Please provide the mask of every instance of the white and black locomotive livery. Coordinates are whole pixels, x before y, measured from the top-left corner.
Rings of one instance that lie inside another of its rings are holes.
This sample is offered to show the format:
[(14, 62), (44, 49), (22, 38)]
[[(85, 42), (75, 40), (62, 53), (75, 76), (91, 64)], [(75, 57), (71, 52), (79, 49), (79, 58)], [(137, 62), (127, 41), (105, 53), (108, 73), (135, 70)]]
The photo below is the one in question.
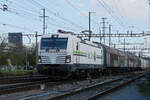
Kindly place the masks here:
[(38, 55), (38, 64), (37, 69), (39, 73), (44, 74), (54, 75), (57, 74), (62, 75), (81, 74), (94, 73), (101, 74), (109, 72), (115, 72), (132, 71), (141, 70), (146, 68), (149, 67), (149, 61), (146, 60), (136, 56), (134, 54), (118, 50), (114, 48), (111, 48), (105, 45), (98, 43), (90, 42), (92, 41), (82, 40), (82, 39), (70, 34), (55, 34), (51, 35), (46, 35), (42, 37), (40, 43), (39, 42)]

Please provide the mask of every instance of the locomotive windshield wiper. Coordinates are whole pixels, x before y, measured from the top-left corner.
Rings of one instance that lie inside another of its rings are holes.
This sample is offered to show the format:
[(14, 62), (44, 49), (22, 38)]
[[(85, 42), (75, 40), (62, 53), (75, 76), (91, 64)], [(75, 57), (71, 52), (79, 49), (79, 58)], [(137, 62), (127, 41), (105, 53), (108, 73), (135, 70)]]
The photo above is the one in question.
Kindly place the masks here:
[(58, 48), (56, 48), (56, 52), (59, 52), (61, 50)]
[(50, 48), (46, 48), (46, 52), (48, 52)]

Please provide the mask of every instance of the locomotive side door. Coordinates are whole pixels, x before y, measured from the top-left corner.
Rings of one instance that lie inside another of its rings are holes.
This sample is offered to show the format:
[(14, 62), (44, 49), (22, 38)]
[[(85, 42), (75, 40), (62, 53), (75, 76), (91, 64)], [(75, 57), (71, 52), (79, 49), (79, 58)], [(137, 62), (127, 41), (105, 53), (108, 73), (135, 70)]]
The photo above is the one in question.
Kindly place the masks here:
[(76, 57), (76, 63), (79, 64), (80, 62), (80, 48), (79, 50), (80, 46), (78, 42), (77, 43), (76, 51), (79, 51)]
[(80, 54), (79, 45), (78, 41), (75, 45), (76, 46), (75, 49), (74, 54), (73, 58), (74, 56), (74, 60), (75, 62), (73, 63), (79, 64), (80, 62)]

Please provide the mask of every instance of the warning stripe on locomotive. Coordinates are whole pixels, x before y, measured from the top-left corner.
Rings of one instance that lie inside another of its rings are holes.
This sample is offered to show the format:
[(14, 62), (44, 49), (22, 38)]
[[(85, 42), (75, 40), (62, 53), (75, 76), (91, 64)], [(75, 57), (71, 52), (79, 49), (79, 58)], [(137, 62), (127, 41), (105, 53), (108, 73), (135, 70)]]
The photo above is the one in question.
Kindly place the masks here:
[[(79, 56), (83, 56), (88, 57), (90, 55), (88, 53), (81, 51), (73, 51), (73, 55)], [(97, 52), (94, 52), (93, 57), (96, 57), (98, 59), (102, 59), (102, 56), (97, 54), (95, 53)]]

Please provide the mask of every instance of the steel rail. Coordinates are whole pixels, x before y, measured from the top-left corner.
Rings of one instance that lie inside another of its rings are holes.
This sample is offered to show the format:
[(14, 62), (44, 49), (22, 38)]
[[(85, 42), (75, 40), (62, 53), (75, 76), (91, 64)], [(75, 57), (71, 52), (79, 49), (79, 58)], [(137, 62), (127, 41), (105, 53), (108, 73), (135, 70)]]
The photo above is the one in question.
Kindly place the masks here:
[(50, 77), (42, 76), (33, 76), (31, 77), (28, 76), (24, 77), (13, 77), (9, 78), (5, 77), (6, 78), (0, 78), (0, 84), (9, 84), (16, 83), (27, 82), (31, 82), (36, 81), (45, 80), (49, 78)]
[[(127, 79), (131, 79), (132, 82), (134, 80), (138, 77), (134, 78), (133, 79), (133, 75), (130, 76), (122, 77), (117, 79), (111, 80), (104, 82), (91, 85), (87, 86), (87, 87), (75, 89), (70, 92), (63, 93), (56, 96), (54, 96), (48, 99), (49, 100), (58, 100), (66, 98), (71, 97), (78, 94), (83, 93), (87, 91), (91, 91), (91, 89), (94, 89), (98, 87), (106, 88), (106, 87), (110, 89), (110, 88), (114, 88), (109, 85), (115, 83), (116, 85), (115, 81), (116, 82), (120, 83), (122, 80)], [(138, 76), (140, 75), (137, 76), (140, 77), (144, 75), (142, 75)], [(92, 98), (93, 97), (93, 99), (95, 95), (91, 97)]]
[(110, 87), (110, 88), (103, 91), (94, 95), (90, 96), (87, 100), (95, 100), (103, 96), (116, 90), (124, 86), (125, 86), (134, 81), (137, 79), (138, 79), (145, 75), (144, 73), (143, 75), (141, 75), (129, 80), (128, 81), (118, 85), (114, 87)]
[(62, 94), (55, 97), (50, 98), (47, 100), (60, 100), (69, 96), (71, 96), (79, 93), (82, 92), (86, 91), (92, 88), (93, 88), (107, 84), (111, 83), (111, 82), (120, 80), (123, 78), (119, 78), (117, 79), (108, 81), (96, 84), (97, 85), (93, 84), (95, 85), (91, 85), (85, 88), (74, 89), (72, 92)]
[(51, 84), (51, 85), (55, 84), (55, 82), (51, 82), (47, 80), (42, 81), (44, 80), (40, 81), (30, 82), (25, 83), (13, 84), (6, 86), (4, 86), (0, 87), (0, 95), (12, 93), (22, 91), (29, 90), (37, 88), (40, 88), (40, 85), (43, 84)]
[(57, 79), (53, 79), (49, 78), (49, 79), (37, 81), (32, 82), (28, 82), (24, 83), (25, 82), (21, 83), (11, 84), (4, 85), (0, 85), (0, 95), (14, 93), (14, 92), (18, 92), (27, 90), (31, 90), (36, 88), (40, 88), (41, 83), (42, 84), (45, 84), (47, 86), (51, 86), (63, 84), (70, 83), (78, 81), (83, 81), (83, 79), (81, 80), (82, 79), (77, 80), (73, 80), (59, 79), (55, 78)]

